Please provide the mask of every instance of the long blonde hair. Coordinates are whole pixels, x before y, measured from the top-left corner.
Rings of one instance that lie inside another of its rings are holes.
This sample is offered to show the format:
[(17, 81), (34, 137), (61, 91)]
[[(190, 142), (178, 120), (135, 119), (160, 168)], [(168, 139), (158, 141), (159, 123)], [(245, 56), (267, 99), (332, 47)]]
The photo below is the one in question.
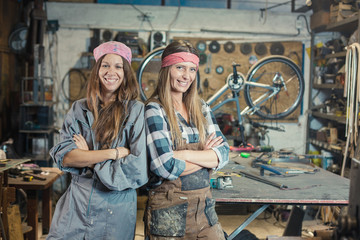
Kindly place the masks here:
[(119, 133), (122, 124), (127, 114), (127, 105), (129, 101), (137, 98), (139, 92), (138, 85), (135, 74), (128, 61), (122, 57), (123, 63), (124, 77), (123, 81), (115, 93), (116, 94), (115, 101), (111, 101), (109, 104), (101, 106), (104, 102), (101, 93), (101, 84), (99, 75), (99, 71), (104, 55), (96, 62), (92, 70), (88, 84), (87, 93), (87, 103), (88, 107), (94, 116), (94, 122), (92, 126), (96, 137), (96, 141), (99, 142), (103, 149), (111, 147), (111, 143), (115, 140)]
[[(147, 102), (157, 102), (162, 105), (166, 114), (168, 118), (172, 140), (173, 144), (178, 148), (183, 146), (184, 144), (181, 133), (180, 128), (179, 128), (171, 95), (170, 72), (170, 66), (159, 69), (158, 84), (154, 92)], [(183, 95), (183, 99), (191, 121), (194, 123), (199, 132), (199, 141), (201, 145), (205, 143), (206, 137), (206, 130), (207, 122), (201, 110), (202, 106), (200, 98), (197, 91), (197, 79), (195, 79), (187, 91)], [(199, 56), (197, 50), (189, 43), (181, 40), (173, 42), (166, 47), (162, 55), (162, 59), (169, 55), (173, 53), (180, 52), (189, 52)]]

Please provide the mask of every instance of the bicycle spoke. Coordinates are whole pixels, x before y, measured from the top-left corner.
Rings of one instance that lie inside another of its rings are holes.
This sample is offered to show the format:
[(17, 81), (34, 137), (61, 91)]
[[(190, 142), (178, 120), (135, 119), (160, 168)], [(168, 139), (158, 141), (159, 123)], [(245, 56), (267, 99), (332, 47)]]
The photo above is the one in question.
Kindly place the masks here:
[[(304, 82), (300, 71), (296, 65), (289, 58), (277, 56), (275, 57), (269, 57), (262, 60), (250, 69), (246, 81), (252, 81), (256, 78), (256, 84), (251, 84), (245, 85), (244, 92), (245, 99), (250, 108), (258, 110), (254, 113), (261, 117), (271, 119), (278, 119), (287, 116), (293, 112), (300, 103), (303, 95), (304, 87)], [(264, 96), (266, 91), (270, 91), (272, 94), (268, 94)], [(264, 88), (264, 85), (268, 85), (267, 89)], [(268, 90), (271, 86), (273, 90)]]

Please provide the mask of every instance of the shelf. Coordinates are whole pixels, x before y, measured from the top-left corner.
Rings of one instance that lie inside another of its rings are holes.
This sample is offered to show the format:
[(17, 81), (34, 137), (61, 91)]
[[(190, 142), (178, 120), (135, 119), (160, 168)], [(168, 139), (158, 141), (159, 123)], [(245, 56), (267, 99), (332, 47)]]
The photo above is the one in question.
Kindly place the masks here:
[(313, 84), (313, 88), (316, 89), (327, 89), (336, 90), (334, 89), (343, 90), (344, 88), (344, 86), (340, 84), (329, 84), (323, 83), (325, 84)]
[(54, 102), (50, 101), (47, 101), (36, 103), (32, 101), (31, 101), (24, 103), (20, 104), (20, 106), (27, 107), (50, 107), (54, 105)]
[(47, 162), (51, 160), (51, 158), (50, 154), (46, 153), (48, 154), (41, 154), (37, 155), (29, 154), (25, 154), (25, 157), (31, 159), (31, 161), (47, 161)]
[(342, 52), (338, 52), (330, 54), (325, 55), (325, 57), (323, 58), (328, 59), (333, 58), (346, 57), (346, 53), (348, 52), (345, 51), (340, 51)]
[(329, 151), (333, 153), (340, 154), (342, 154), (342, 150), (338, 150), (337, 147), (337, 146), (330, 144), (326, 142), (324, 142), (314, 139), (310, 138), (309, 140), (312, 145), (313, 143), (313, 145), (323, 149)]
[(48, 128), (50, 129), (22, 129), (18, 131), (21, 133), (27, 133), (42, 134), (50, 134), (55, 131), (54, 130), (53, 128)]
[(317, 111), (311, 111), (311, 115), (315, 117), (321, 118), (337, 122), (343, 124), (347, 123), (346, 122), (346, 120), (345, 116), (339, 116), (323, 113), (321, 113)]
[(358, 25), (358, 16), (356, 15), (351, 17), (350, 17), (338, 22), (328, 24), (324, 31), (335, 32), (352, 33), (357, 29)]

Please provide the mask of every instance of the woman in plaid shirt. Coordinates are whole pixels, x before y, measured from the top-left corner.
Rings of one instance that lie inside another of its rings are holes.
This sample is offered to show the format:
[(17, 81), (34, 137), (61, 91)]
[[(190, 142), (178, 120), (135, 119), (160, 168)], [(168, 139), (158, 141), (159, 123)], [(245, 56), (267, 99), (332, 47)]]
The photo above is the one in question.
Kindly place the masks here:
[(197, 51), (190, 43), (183, 41), (174, 41), (166, 47), (162, 55), (162, 63), (157, 88), (146, 104), (145, 115), (148, 157), (150, 161), (151, 178), (149, 182), (149, 196), (145, 216), (145, 229), (146, 239), (213, 239), (219, 240), (224, 239), (224, 233), (218, 220), (215, 210), (215, 202), (211, 196), (209, 180), (211, 170), (223, 168), (228, 163), (229, 146), (219, 128), (210, 107), (198, 96), (196, 76), (199, 64), (199, 56)]

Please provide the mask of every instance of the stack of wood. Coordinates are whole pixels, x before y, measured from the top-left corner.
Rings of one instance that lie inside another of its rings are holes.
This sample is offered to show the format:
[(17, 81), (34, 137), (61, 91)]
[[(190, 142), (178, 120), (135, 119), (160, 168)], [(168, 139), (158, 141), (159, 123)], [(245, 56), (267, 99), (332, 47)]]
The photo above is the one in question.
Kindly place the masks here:
[(330, 23), (333, 23), (341, 21), (347, 18), (352, 16), (357, 13), (355, 8), (354, 8), (352, 4), (350, 4), (339, 2), (341, 3), (335, 4), (331, 4), (330, 7)]

